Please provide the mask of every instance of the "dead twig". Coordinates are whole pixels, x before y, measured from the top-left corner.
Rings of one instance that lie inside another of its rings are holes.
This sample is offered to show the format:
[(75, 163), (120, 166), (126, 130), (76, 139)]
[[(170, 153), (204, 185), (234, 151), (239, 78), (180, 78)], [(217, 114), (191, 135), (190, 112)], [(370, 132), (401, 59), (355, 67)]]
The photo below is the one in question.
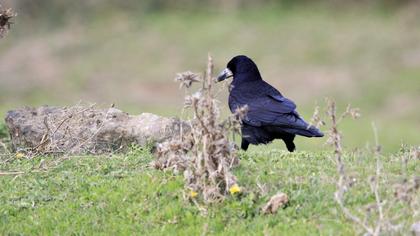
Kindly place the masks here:
[(371, 189), (374, 194), (379, 217), (376, 223), (376, 226), (373, 235), (379, 235), (384, 224), (383, 204), (380, 197), (379, 192), (379, 181), (381, 173), (380, 151), (380, 146), (379, 144), (376, 126), (372, 121), (372, 126), (374, 134), (375, 144), (375, 149), (374, 154), (376, 161), (376, 166), (375, 177), (372, 179), (371, 184)]
[[(347, 187), (345, 183), (346, 178), (344, 161), (343, 160), (343, 155), (341, 141), (341, 135), (338, 130), (337, 125), (338, 125), (336, 111), (336, 103), (332, 100), (328, 100), (328, 111), (327, 113), (331, 120), (331, 125), (329, 133), (329, 137), (328, 142), (333, 145), (335, 158), (337, 167), (338, 178), (337, 185), (337, 190), (335, 193), (335, 200), (338, 204), (343, 213), (346, 217), (360, 226), (367, 232), (371, 235), (373, 235), (374, 231), (371, 227), (367, 225), (366, 221), (362, 220), (357, 216), (351, 213), (351, 211), (345, 206), (344, 201), (344, 195), (347, 190)], [(340, 116), (340, 121), (344, 115)]]
[[(419, 197), (418, 191), (420, 187), (420, 178), (416, 177), (411, 181), (407, 181), (407, 163), (409, 158), (406, 155), (407, 151), (404, 152), (402, 171), (404, 179), (402, 184), (398, 184), (395, 191), (394, 198), (390, 197), (387, 198), (383, 191), (381, 191), (382, 168), (381, 155), (381, 148), (375, 124), (372, 124), (375, 142), (374, 154), (375, 162), (375, 168), (374, 175), (369, 178), (368, 183), (370, 187), (370, 191), (374, 198), (374, 202), (368, 204), (362, 209), (350, 210), (345, 204), (344, 196), (353, 185), (348, 183), (350, 178), (347, 176), (343, 156), (342, 137), (338, 129), (338, 125), (345, 117), (350, 116), (354, 118), (360, 117), (359, 110), (348, 106), (345, 112), (338, 116), (336, 110), (336, 105), (334, 101), (328, 99), (328, 109), (327, 114), (331, 122), (329, 132), (328, 144), (333, 146), (338, 177), (337, 184), (337, 189), (335, 193), (334, 198), (345, 217), (359, 227), (361, 227), (366, 234), (375, 236), (387, 233), (391, 233), (400, 232), (404, 228), (404, 223), (395, 223), (405, 215), (410, 215), (417, 218), (419, 205), (418, 204)], [(399, 208), (397, 214), (394, 209), (398, 202), (404, 202), (409, 207)], [(416, 156), (416, 154), (410, 156)]]

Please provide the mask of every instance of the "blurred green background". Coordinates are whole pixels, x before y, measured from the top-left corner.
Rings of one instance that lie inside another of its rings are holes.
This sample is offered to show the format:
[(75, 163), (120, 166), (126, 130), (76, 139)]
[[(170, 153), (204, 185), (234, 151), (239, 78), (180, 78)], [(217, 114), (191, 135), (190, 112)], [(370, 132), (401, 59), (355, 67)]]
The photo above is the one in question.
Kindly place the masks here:
[[(80, 101), (93, 102), (105, 107), (114, 102), (118, 108), (131, 113), (151, 112), (163, 115), (180, 115), (184, 93), (173, 80), (176, 73), (188, 70), (204, 72), (208, 51), (213, 55), (218, 73), (234, 55), (244, 54), (254, 59), (265, 79), (298, 104), (298, 110), (308, 121), (316, 104), (323, 105), (325, 97), (335, 98), (342, 109), (349, 103), (361, 109), (362, 117), (359, 121), (347, 121), (341, 125), (345, 144), (347, 148), (364, 147), (373, 141), (371, 122), (377, 123), (381, 142), (385, 151), (397, 151), (402, 144), (420, 145), (420, 5), (418, 1), (385, 0), (359, 1), (329, 0), (322, 1), (286, 0), (268, 0), (262, 1), (238, 0), (231, 1), (217, 0), (196, 1), (188, 0), (175, 1), (151, 0), (142, 1), (90, 0), (0, 0), (3, 7), (12, 7), (18, 13), (10, 33), (0, 41), (0, 111), (2, 115), (8, 110), (24, 106), (55, 105), (72, 105)], [(297, 138), (297, 149), (315, 150), (323, 147), (324, 139)], [(220, 98), (224, 115), (228, 114), (226, 84), (220, 84)], [(277, 140), (271, 147), (284, 146)]]

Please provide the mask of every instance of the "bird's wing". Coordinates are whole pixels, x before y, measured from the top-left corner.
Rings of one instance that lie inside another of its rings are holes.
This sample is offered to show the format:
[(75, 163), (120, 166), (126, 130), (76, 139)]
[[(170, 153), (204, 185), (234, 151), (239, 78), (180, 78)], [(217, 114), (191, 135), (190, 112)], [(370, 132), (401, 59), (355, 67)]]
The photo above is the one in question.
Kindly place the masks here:
[(271, 103), (270, 105), (274, 107), (278, 113), (279, 112), (288, 113), (294, 111), (296, 108), (296, 104), (291, 100), (280, 95), (269, 95), (267, 96), (276, 101), (271, 101), (267, 103)]
[[(295, 112), (296, 107), (295, 103), (291, 100), (282, 96), (280, 92), (269, 84), (264, 81), (260, 81), (256, 84), (250, 86), (254, 89), (249, 89), (250, 85), (246, 87), (247, 89), (240, 88), (239, 92), (234, 93), (234, 91), (230, 94), (229, 101), (229, 107), (233, 113), (238, 108), (247, 105), (248, 107), (248, 111), (247, 115), (244, 119), (243, 122), (249, 125), (255, 126), (270, 125), (289, 123), (294, 120), (295, 116), (299, 117), (296, 111)], [(254, 95), (259, 94), (259, 97)]]
[[(247, 89), (245, 90), (241, 90), (236, 93), (231, 93), (229, 99), (229, 106), (232, 112), (237, 108), (246, 105), (248, 106), (248, 110), (247, 115), (243, 119), (243, 123), (256, 127), (267, 126), (286, 132), (310, 137), (315, 136), (321, 136), (322, 134), (316, 128), (311, 126), (300, 117), (296, 110), (296, 104), (291, 100), (285, 97), (276, 89), (264, 81), (262, 81), (258, 84), (253, 86), (252, 90)], [(259, 97), (254, 95), (259, 94)]]
[(249, 111), (243, 121), (246, 123), (253, 126), (271, 125), (282, 126), (294, 126), (293, 124), (297, 122), (297, 119), (301, 119), (296, 111), (295, 112), (296, 107), (295, 103), (289, 99), (278, 95), (268, 95), (259, 98), (247, 103)]
[(322, 137), (324, 134), (315, 127), (310, 125), (304, 120), (300, 116), (295, 109), (297, 108), (294, 102), (289, 99), (279, 96), (273, 96), (269, 95), (269, 96), (261, 98), (247, 104), (249, 108), (247, 115), (242, 121), (246, 124), (257, 127), (266, 126), (273, 132), (284, 132), (310, 137)]

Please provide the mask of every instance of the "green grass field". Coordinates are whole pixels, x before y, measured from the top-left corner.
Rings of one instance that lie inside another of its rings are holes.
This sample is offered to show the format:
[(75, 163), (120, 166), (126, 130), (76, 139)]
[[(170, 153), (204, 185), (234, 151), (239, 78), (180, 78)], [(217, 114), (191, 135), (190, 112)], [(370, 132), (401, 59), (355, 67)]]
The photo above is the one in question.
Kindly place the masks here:
[[(0, 231), (1, 235), (117, 235), (264, 235), (353, 235), (361, 231), (344, 218), (333, 199), (337, 177), (335, 164), (329, 151), (290, 153), (277, 149), (240, 153), (241, 163), (234, 171), (242, 188), (242, 196), (229, 196), (225, 202), (201, 207), (205, 208), (205, 213), (188, 200), (183, 199), (184, 192), (182, 176), (156, 170), (148, 166), (153, 157), (147, 150), (136, 148), (125, 155), (89, 156), (78, 156), (65, 158), (47, 157), (38, 157), (31, 160), (12, 156), (12, 160), (5, 162), (5, 157), (1, 158), (3, 172), (21, 171), (25, 173), (16, 175), (0, 176)], [(348, 172), (356, 182), (346, 198), (347, 206), (352, 209), (361, 209), (374, 200), (366, 182), (368, 177), (374, 173), (375, 163), (372, 154), (360, 152), (345, 155)], [(383, 169), (381, 195), (386, 199), (394, 194), (393, 185), (403, 180), (401, 153), (397, 155), (387, 155), (382, 157)], [(265, 215), (259, 212), (270, 196), (280, 191), (286, 193), (290, 199), (289, 204), (275, 215)], [(403, 209), (403, 205), (393, 206), (393, 211), (403, 215), (399, 222), (403, 224), (403, 232), (407, 232), (410, 225), (415, 219)], [(408, 175), (419, 174), (419, 159), (409, 159), (408, 164)]]
[[(96, 103), (105, 108), (114, 102), (118, 108), (131, 113), (150, 112), (167, 116), (180, 116), (184, 93), (173, 80), (176, 73), (188, 70), (204, 72), (208, 51), (214, 56), (216, 71), (223, 69), (229, 59), (238, 54), (246, 54), (256, 61), (265, 80), (297, 103), (300, 114), (308, 121), (316, 105), (320, 105), (324, 114), (324, 100), (327, 96), (338, 102), (339, 114), (348, 103), (361, 109), (362, 117), (357, 121), (344, 121), (338, 126), (343, 135), (344, 157), (348, 175), (356, 181), (344, 201), (353, 212), (364, 211), (375, 200), (366, 181), (374, 174), (375, 160), (371, 151), (374, 138), (370, 123), (375, 122), (383, 150), (381, 161), (383, 165), (380, 194), (386, 200), (393, 199), (396, 184), (403, 182), (405, 176), (420, 176), (420, 159), (410, 157), (405, 174), (401, 157), (409, 155), (402, 145), (418, 147), (420, 143), (420, 33), (418, 11), (412, 8), (402, 8), (396, 11), (365, 7), (356, 4), (351, 7), (330, 8), (315, 4), (293, 7), (261, 6), (228, 12), (205, 9), (178, 9), (147, 12), (126, 11), (105, 7), (78, 17), (67, 17), (56, 12), (43, 18), (32, 18), (24, 14), (18, 16), (9, 33), (0, 44), (0, 117), (9, 110), (25, 106), (55, 105), (68, 106), (82, 101)], [(240, 152), (240, 166), (233, 170), (243, 191), (240, 195), (230, 196), (222, 203), (205, 206), (198, 195), (199, 207), (186, 198), (182, 175), (156, 170), (149, 166), (153, 158), (147, 148), (134, 148), (128, 153), (97, 156), (39, 156), (31, 158), (7, 152), (1, 144), (8, 145), (8, 132), (0, 119), (0, 235), (351, 235), (363, 233), (360, 228), (345, 218), (333, 198), (336, 190), (337, 173), (332, 150), (325, 144), (326, 138), (312, 139), (297, 137), (297, 153), (287, 153), (282, 142), (278, 141), (266, 146), (251, 146), (248, 152)], [(280, 191), (289, 195), (289, 204), (274, 215), (262, 215), (261, 208), (271, 196)], [(397, 234), (407, 235), (411, 223), (420, 219), (406, 208), (405, 204), (398, 202), (390, 208), (390, 215), (400, 214), (401, 229)], [(217, 84), (222, 116), (227, 116), (227, 84)]]

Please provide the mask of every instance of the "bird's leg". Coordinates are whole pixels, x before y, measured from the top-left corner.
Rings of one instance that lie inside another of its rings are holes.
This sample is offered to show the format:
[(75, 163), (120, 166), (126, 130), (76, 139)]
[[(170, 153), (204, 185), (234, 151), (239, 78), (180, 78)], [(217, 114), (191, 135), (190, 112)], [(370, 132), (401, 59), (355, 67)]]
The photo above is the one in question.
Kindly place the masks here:
[(247, 150), (250, 143), (246, 140), (243, 138), (242, 137), (241, 145), (241, 149), (245, 151)]
[(288, 135), (285, 137), (283, 137), (283, 140), (286, 145), (287, 148), (289, 152), (293, 152), (295, 149), (296, 148), (294, 143), (293, 141), (295, 137), (295, 135)]

